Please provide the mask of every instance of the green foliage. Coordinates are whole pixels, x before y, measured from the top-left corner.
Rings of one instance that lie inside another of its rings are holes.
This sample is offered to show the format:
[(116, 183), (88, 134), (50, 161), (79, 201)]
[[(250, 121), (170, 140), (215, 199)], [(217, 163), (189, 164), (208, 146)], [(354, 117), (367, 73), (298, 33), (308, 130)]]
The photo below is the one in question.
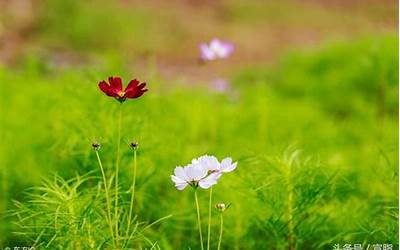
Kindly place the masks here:
[[(169, 84), (154, 76), (147, 79), (150, 91), (142, 98), (124, 104), (122, 133), (121, 190), (129, 190), (132, 160), (128, 142), (132, 139), (139, 140), (137, 190), (135, 212), (138, 221), (153, 222), (169, 214), (174, 216), (158, 224), (144, 235), (163, 249), (199, 249), (193, 195), (189, 189), (181, 192), (175, 189), (169, 178), (175, 166), (183, 164), (202, 154), (211, 153), (219, 157), (230, 156), (239, 161), (238, 168), (231, 174), (224, 176), (214, 190), (215, 202), (233, 203), (224, 216), (225, 231), (221, 249), (287, 249), (290, 245), (298, 249), (331, 249), (334, 243), (387, 243), (398, 244), (398, 87), (397, 38), (389, 36), (381, 39), (364, 39), (354, 43), (331, 45), (313, 53), (296, 53), (287, 55), (283, 61), (272, 67), (252, 67), (232, 75), (233, 91), (221, 94), (208, 89)], [(15, 214), (22, 220), (16, 221), (16, 217), (7, 217), (3, 224), (4, 245), (21, 243), (30, 244), (40, 236), (38, 244), (43, 245), (59, 243), (65, 248), (72, 247), (73, 239), (86, 239), (80, 243), (90, 245), (90, 236), (98, 244), (105, 243), (108, 235), (103, 213), (105, 204), (103, 196), (98, 196), (100, 175), (95, 156), (90, 147), (92, 140), (97, 138), (102, 144), (101, 152), (107, 176), (111, 176), (115, 159), (117, 101), (105, 97), (97, 89), (96, 83), (110, 74), (108, 70), (85, 69), (55, 70), (33, 59), (19, 70), (0, 69), (0, 100), (2, 109), (1, 126), (3, 143), (1, 149), (1, 206), (4, 210), (16, 209), (9, 200), (20, 200)], [(39, 184), (41, 176), (48, 174), (55, 171), (60, 176), (25, 195), (20, 191), (27, 187)], [(130, 79), (132, 70), (110, 65), (112, 72)], [(207, 203), (207, 192), (199, 192), (202, 215), (206, 219)], [(218, 235), (218, 214), (214, 213), (212, 229), (213, 249)], [(43, 213), (41, 217), (27, 217), (36, 213)], [(31, 223), (38, 223), (41, 227), (30, 227)], [(12, 226), (11, 222), (18, 222), (21, 227)], [(12, 231), (24, 232), (15, 236)], [(74, 214), (67, 207), (73, 207)]]
[[(32, 246), (41, 248), (62, 249), (107, 249), (113, 246), (113, 240), (108, 229), (106, 203), (104, 196), (104, 190), (102, 181), (95, 180), (88, 176), (78, 176), (67, 181), (56, 175), (53, 180), (46, 180), (41, 186), (28, 190), (27, 197), (28, 202), (25, 204), (15, 201), (15, 208), (11, 215), (17, 218), (15, 222), (17, 226), (17, 230), (16, 234), (22, 236), (30, 241)], [(124, 248), (130, 248), (134, 246), (146, 247), (144, 249), (159, 249), (158, 244), (150, 241), (144, 234), (153, 225), (169, 217), (167, 216), (156, 221), (148, 225), (147, 224), (137, 221), (137, 215), (132, 222), (131, 229), (127, 235), (121, 235), (121, 240)], [(121, 233), (125, 231), (127, 227), (125, 214), (121, 210), (122, 217)], [(120, 208), (126, 210), (128, 206), (124, 204)]]

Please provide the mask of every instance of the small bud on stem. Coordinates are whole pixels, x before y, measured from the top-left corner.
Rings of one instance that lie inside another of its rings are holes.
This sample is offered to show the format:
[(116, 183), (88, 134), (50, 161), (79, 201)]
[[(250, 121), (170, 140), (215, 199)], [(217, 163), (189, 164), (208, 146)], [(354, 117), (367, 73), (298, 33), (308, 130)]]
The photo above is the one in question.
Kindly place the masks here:
[(130, 149), (137, 150), (139, 145), (137, 141), (133, 141), (129, 143), (129, 146), (132, 148)]
[(227, 206), (226, 204), (221, 202), (222, 203), (217, 203), (215, 207), (217, 207), (215, 208), (221, 212), (223, 212), (230, 207), (231, 204), (229, 203)]
[(99, 142), (95, 141), (92, 143), (92, 148), (96, 151), (100, 149), (101, 145)]

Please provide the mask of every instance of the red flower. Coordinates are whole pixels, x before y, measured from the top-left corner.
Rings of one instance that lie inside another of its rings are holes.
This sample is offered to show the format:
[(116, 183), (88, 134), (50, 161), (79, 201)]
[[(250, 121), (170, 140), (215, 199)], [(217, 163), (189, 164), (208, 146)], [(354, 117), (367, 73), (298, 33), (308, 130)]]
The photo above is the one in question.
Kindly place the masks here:
[(125, 90), (123, 90), (122, 83), (122, 81), (120, 77), (109, 77), (108, 81), (109, 83), (103, 80), (98, 85), (101, 91), (105, 93), (108, 96), (116, 98), (118, 101), (122, 102), (126, 100), (128, 98), (137, 98), (143, 95), (148, 89), (144, 88), (146, 87), (146, 83), (144, 82), (139, 84), (139, 81), (135, 79), (130, 81)]

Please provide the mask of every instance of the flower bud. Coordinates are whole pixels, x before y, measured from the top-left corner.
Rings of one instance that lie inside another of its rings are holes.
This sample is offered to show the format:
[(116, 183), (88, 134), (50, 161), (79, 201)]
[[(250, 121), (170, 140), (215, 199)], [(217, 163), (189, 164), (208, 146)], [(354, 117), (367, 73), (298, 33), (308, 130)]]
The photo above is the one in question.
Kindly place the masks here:
[(101, 145), (99, 142), (95, 141), (92, 143), (92, 148), (96, 151), (100, 149)]
[(137, 141), (133, 141), (129, 143), (129, 146), (132, 148), (130, 149), (137, 150), (139, 145)]
[(222, 212), (225, 211), (226, 207), (227, 206), (223, 203), (218, 203), (217, 205), (216, 203), (216, 208), (220, 211)]

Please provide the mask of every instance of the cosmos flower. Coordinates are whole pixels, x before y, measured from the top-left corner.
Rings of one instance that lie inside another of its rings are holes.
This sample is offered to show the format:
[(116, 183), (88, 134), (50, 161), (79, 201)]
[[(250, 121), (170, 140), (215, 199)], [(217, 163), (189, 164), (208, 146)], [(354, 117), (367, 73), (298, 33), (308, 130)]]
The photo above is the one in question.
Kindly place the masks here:
[(139, 81), (135, 79), (130, 81), (126, 88), (124, 90), (122, 85), (122, 81), (120, 77), (109, 77), (108, 79), (108, 83), (104, 80), (99, 83), (98, 85), (101, 91), (105, 93), (108, 96), (116, 98), (118, 101), (123, 102), (128, 98), (137, 98), (141, 96), (147, 91), (145, 82), (139, 84)]
[(217, 161), (219, 160), (214, 156), (205, 155), (193, 160), (192, 163), (197, 163), (199, 164), (209, 172), (214, 172), (227, 173), (233, 171), (237, 166), (237, 162), (233, 163), (232, 162), (232, 158), (228, 157), (224, 158), (221, 162)]
[(175, 187), (179, 190), (183, 190), (187, 186), (189, 185), (193, 187), (200, 187), (204, 189), (207, 189), (216, 184), (221, 173), (211, 173), (209, 174), (207, 170), (198, 164), (190, 164), (184, 167), (179, 166), (174, 169), (174, 175), (171, 175), (171, 180), (175, 183)]
[(213, 38), (209, 44), (205, 43), (201, 43), (199, 47), (200, 49), (200, 58), (204, 61), (212, 61), (218, 59), (224, 59), (228, 57), (233, 52), (234, 48), (233, 44), (231, 43), (222, 41), (216, 38)]
[(174, 175), (171, 175), (171, 180), (175, 183), (175, 187), (179, 190), (183, 190), (188, 185), (195, 187), (200, 187), (204, 189), (207, 189), (216, 184), (223, 173), (232, 172), (237, 166), (237, 162), (232, 163), (232, 159), (228, 157), (219, 162), (215, 156), (204, 155), (198, 158), (192, 160), (190, 164), (184, 167), (179, 166), (174, 169)]

